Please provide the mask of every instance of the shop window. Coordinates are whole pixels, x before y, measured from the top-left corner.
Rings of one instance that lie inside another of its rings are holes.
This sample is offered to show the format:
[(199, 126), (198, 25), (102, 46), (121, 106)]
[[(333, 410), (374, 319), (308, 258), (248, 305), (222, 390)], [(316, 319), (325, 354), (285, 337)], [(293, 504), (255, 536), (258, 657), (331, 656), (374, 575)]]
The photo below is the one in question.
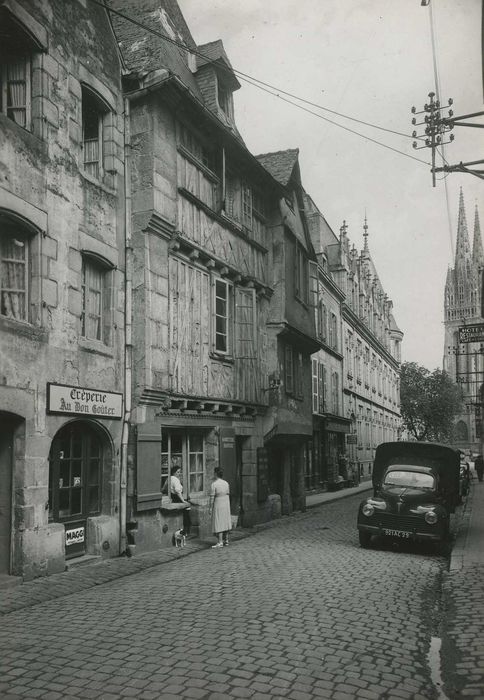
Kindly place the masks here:
[(29, 306), (28, 302), (29, 290), (29, 239), (24, 231), (17, 225), (12, 222), (1, 222), (0, 227), (0, 291), (1, 295), (0, 306), (0, 315), (19, 321), (29, 321)]
[(49, 457), (49, 521), (59, 521), (101, 513), (101, 483), (103, 447), (100, 436), (87, 423), (75, 422), (60, 430), (53, 441)]
[[(205, 459), (205, 444), (203, 432), (187, 432), (176, 430), (171, 431), (162, 429), (161, 438), (161, 493), (171, 501), (170, 482), (171, 468), (176, 467), (181, 469), (181, 479), (184, 489), (184, 497), (204, 492), (205, 485), (204, 481)], [(139, 468), (145, 468), (146, 466), (139, 465)]]
[(213, 346), (215, 352), (225, 355), (229, 355), (232, 353), (233, 319), (233, 286), (227, 281), (220, 279), (216, 279), (214, 286), (214, 341)]
[(82, 302), (81, 325), (81, 336), (87, 339), (99, 341), (106, 345), (110, 343), (111, 323), (111, 303), (110, 282), (112, 271), (106, 263), (84, 253), (82, 265)]
[(101, 179), (104, 173), (103, 160), (104, 160), (103, 147), (103, 143), (104, 137), (103, 128), (109, 112), (109, 108), (100, 97), (88, 88), (82, 85), (82, 138), (83, 160), (84, 172), (92, 177), (96, 179)]

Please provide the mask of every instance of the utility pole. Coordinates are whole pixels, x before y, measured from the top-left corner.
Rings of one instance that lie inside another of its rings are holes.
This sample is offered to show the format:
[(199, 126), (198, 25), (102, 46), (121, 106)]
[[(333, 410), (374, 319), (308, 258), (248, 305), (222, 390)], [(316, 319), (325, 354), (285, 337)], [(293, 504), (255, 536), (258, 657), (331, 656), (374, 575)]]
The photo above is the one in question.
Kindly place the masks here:
[[(435, 175), (438, 170), (435, 166), (436, 148), (454, 140), (454, 135), (450, 133), (448, 141), (444, 141), (445, 134), (454, 128), (454, 124), (448, 120), (453, 116), (453, 111), (449, 110), (449, 119), (441, 117), (441, 110), (446, 108), (440, 106), (440, 102), (434, 99), (436, 93), (430, 92), (428, 96), (431, 100), (424, 105), (424, 110), (417, 112), (416, 107), (411, 108), (411, 113), (417, 115), (426, 114), (422, 121), (418, 123), (416, 117), (412, 118), (412, 125), (417, 126), (425, 126), (424, 134), (419, 135), (415, 129), (412, 133), (413, 138), (425, 139), (423, 145), (419, 146), (417, 141), (412, 142), (413, 148), (418, 150), (422, 148), (430, 148), (432, 153), (432, 169), (431, 167), (433, 187), (436, 187), (436, 179)], [(453, 102), (450, 98), (447, 105), (451, 106)]]

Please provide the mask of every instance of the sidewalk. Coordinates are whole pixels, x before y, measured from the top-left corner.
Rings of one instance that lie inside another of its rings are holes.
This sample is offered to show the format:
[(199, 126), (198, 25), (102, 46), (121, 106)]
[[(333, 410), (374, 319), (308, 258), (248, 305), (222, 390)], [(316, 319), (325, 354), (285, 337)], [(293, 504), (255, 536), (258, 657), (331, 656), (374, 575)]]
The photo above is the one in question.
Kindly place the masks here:
[(474, 474), (469, 495), (463, 505), (460, 525), (452, 553), (449, 571), (453, 571), (480, 566), (484, 566), (484, 482), (479, 482)]
[(474, 478), (471, 484), (471, 490), (463, 506), (458, 530), (451, 557), (449, 569), (444, 575), (442, 589), (442, 667), (445, 693), (448, 698), (465, 697), (469, 700), (482, 700), (484, 696), (484, 483)]

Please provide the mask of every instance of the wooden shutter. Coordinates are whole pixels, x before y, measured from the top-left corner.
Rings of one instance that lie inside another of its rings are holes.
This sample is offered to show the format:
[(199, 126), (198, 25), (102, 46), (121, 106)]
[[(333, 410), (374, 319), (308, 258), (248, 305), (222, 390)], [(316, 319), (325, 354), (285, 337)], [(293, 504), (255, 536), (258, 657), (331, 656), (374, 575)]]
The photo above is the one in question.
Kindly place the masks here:
[(161, 427), (154, 424), (148, 425), (140, 425), (138, 428), (137, 443), (136, 486), (137, 484), (136, 503), (137, 512), (141, 511), (152, 510), (160, 507), (162, 495), (161, 490)]
[(285, 350), (285, 389), (287, 393), (294, 393), (294, 374), (293, 353), (293, 349), (291, 345), (286, 345)]
[(318, 267), (317, 262), (309, 261), (309, 303), (313, 310), (314, 319), (315, 323), (315, 328), (316, 336), (318, 333)]
[(318, 413), (319, 406), (318, 387), (319, 382), (318, 381), (318, 359), (312, 359), (312, 407), (313, 413)]
[(256, 298), (254, 289), (244, 289), (236, 287), (235, 292), (235, 349), (237, 392), (238, 398), (245, 400), (259, 400), (260, 387), (259, 372), (257, 361), (256, 322)]

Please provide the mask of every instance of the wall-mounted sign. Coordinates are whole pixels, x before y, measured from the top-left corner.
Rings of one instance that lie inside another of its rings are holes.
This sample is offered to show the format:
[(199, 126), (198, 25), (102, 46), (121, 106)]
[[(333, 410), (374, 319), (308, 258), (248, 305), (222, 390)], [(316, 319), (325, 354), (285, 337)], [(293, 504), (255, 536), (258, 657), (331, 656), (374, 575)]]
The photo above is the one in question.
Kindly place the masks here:
[(484, 323), (480, 323), (461, 327), (460, 326), (458, 330), (459, 334), (459, 343), (484, 342)]
[(76, 544), (83, 543), (85, 538), (85, 527), (77, 527), (77, 528), (65, 531), (65, 545), (70, 546)]
[(349, 433), (347, 434), (346, 435), (346, 443), (349, 444), (357, 444), (357, 434), (355, 433)]
[(122, 393), (107, 392), (97, 389), (92, 389), (51, 383), (47, 383), (47, 412), (54, 414), (80, 415), (99, 418), (122, 419)]

